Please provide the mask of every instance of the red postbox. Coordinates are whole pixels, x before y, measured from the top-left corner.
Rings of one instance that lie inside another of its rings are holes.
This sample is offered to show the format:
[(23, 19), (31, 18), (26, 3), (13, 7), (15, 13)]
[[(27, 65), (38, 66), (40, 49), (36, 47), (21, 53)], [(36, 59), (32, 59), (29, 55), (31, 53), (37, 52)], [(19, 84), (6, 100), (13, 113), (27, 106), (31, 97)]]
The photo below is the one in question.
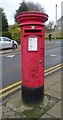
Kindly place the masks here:
[(21, 42), (22, 58), (22, 97), (24, 101), (26, 100), (28, 102), (33, 102), (33, 103), (37, 101), (41, 101), (42, 97), (43, 99), (44, 93), (44, 33), (45, 27), (44, 23), (48, 20), (48, 15), (47, 15), (44, 13), (32, 11), (28, 11), (30, 12), (26, 12), (18, 13), (20, 14), (16, 15), (16, 19), (17, 19), (21, 28)]

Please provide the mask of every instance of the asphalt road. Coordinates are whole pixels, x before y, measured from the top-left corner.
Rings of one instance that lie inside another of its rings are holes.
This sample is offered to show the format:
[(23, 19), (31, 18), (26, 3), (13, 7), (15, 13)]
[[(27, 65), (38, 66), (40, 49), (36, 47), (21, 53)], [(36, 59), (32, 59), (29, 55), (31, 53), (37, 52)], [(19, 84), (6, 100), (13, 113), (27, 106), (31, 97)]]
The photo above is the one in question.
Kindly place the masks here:
[[(2, 89), (8, 86), (20, 81), (21, 79), (22, 81), (21, 76), (21, 53), (15, 53), (14, 55), (14, 53), (11, 55), (3, 55), (2, 58)], [(45, 69), (51, 68), (52, 67), (56, 65), (61, 63), (61, 44), (59, 40), (57, 43), (58, 44), (47, 46), (45, 48)]]
[(45, 51), (45, 69), (47, 69), (56, 65), (60, 63), (61, 63), (61, 43), (59, 42), (57, 42), (57, 44), (50, 46), (46, 46)]

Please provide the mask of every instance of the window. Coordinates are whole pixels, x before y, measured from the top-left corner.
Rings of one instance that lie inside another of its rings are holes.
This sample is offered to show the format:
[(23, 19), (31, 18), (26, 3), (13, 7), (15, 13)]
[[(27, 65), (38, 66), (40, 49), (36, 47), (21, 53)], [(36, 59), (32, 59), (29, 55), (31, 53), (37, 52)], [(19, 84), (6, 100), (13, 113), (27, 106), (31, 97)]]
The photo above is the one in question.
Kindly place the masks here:
[(3, 41), (8, 41), (7, 38), (3, 38)]
[(3, 41), (6, 41), (11, 42), (11, 39), (10, 39), (3, 37)]

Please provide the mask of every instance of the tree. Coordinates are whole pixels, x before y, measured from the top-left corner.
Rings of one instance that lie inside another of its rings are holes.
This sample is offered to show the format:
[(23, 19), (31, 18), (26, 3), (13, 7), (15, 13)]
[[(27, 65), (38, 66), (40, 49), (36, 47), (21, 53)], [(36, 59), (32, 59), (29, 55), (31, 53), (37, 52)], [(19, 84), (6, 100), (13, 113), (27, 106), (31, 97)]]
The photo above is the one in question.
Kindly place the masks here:
[[(32, 2), (28, 2), (22, 1), (24, 2), (20, 3), (19, 9), (17, 10), (16, 11), (15, 17), (17, 13), (19, 13), (29, 11), (36, 11), (45, 12), (44, 8), (42, 8), (40, 4), (36, 3), (36, 4)], [(15, 20), (16, 22), (16, 17)]]
[(42, 8), (42, 7), (39, 3), (27, 2), (27, 4), (29, 11), (36, 11), (45, 12), (44, 8)]
[(1, 21), (2, 25), (2, 32), (3, 32), (6, 31), (4, 32), (8, 31), (8, 24), (6, 16), (4, 12), (3, 13), (4, 9), (2, 8), (0, 8), (0, 13), (2, 17), (2, 23)]
[(49, 21), (48, 25), (46, 25), (46, 26), (45, 29), (46, 27), (46, 32), (49, 33), (54, 31), (54, 22), (53, 21)]
[(24, 2), (20, 3), (20, 6), (18, 10), (16, 10), (16, 13), (25, 12), (25, 11), (29, 11), (28, 7), (26, 3), (27, 2), (22, 1)]
[(13, 24), (15, 25), (9, 26), (8, 32), (9, 30), (9, 33), (13, 34), (12, 35), (12, 39), (16, 40), (18, 43), (19, 45), (20, 41), (20, 29), (18, 24), (17, 23)]

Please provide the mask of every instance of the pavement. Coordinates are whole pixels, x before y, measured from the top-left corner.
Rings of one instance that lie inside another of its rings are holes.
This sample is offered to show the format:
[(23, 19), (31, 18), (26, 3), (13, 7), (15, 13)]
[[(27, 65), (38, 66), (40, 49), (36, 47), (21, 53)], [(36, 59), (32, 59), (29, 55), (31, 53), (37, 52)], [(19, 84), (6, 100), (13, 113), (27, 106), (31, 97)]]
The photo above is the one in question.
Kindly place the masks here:
[[(16, 120), (24, 118), (30, 119), (33, 118), (33, 120), (35, 120), (36, 117), (39, 120), (46, 118), (48, 118), (49, 120), (49, 118), (54, 120), (55, 119), (62, 119), (63, 115), (62, 114), (62, 107), (63, 97), (62, 95), (63, 91), (61, 89), (62, 84), (63, 86), (63, 82), (61, 80), (62, 76), (61, 78), (61, 72), (63, 75), (63, 71), (60, 70), (52, 74), (47, 76), (46, 78), (45, 76), (44, 85), (44, 101), (40, 102), (42, 103), (38, 105), (27, 105), (23, 103), (22, 98), (22, 92), (20, 88), (16, 93), (13, 93), (12, 97), (11, 95), (6, 99), (0, 103), (0, 118), (1, 118), (0, 120), (4, 120), (3, 119), (7, 120), (11, 118), (11, 120), (16, 119)], [(44, 44), (46, 45), (55, 44), (55, 42), (50, 42), (48, 41)], [(19, 51), (20, 49), (20, 45), (18, 50)], [(3, 53), (4, 55), (4, 52)]]
[(53, 118), (53, 120), (56, 118), (60, 118), (60, 119), (62, 118), (61, 109), (61, 103), (63, 100), (63, 96), (60, 95), (62, 94), (61, 87), (61, 71), (59, 71), (57, 72), (52, 75), (52, 74), (46, 77), (45, 76), (44, 91), (44, 100), (41, 104), (37, 105), (33, 106), (35, 105), (30, 106), (29, 104), (27, 107), (27, 105), (23, 103), (21, 95), (22, 93), (21, 89), (15, 93), (11, 96), (10, 96), (5, 100), (2, 102), (2, 106), (0, 102), (0, 112), (1, 110), (0, 115), (1, 113), (0, 117), (2, 117), (2, 119), (0, 120), (3, 120), (5, 118), (11, 118), (11, 119), (12, 120), (12, 118), (17, 120), (20, 118), (35, 118), (32, 120), (36, 120), (34, 119), (37, 118), (39, 120), (42, 118), (51, 118), (49, 119)]
[(1, 50), (0, 51), (0, 55), (5, 54), (7, 54), (15, 52), (19, 52), (20, 50), (20, 44), (17, 49), (13, 50), (14, 49), (7, 49), (3, 50), (5, 49)]
[[(3, 54), (10, 53), (17, 52), (21, 50), (21, 46), (19, 45), (17, 49), (14, 50), (12, 49), (0, 50), (0, 55)], [(53, 40), (50, 41), (46, 40), (45, 41), (45, 46), (53, 45), (58, 44), (60, 43)], [(58, 41), (58, 40), (57, 39), (57, 41)]]

